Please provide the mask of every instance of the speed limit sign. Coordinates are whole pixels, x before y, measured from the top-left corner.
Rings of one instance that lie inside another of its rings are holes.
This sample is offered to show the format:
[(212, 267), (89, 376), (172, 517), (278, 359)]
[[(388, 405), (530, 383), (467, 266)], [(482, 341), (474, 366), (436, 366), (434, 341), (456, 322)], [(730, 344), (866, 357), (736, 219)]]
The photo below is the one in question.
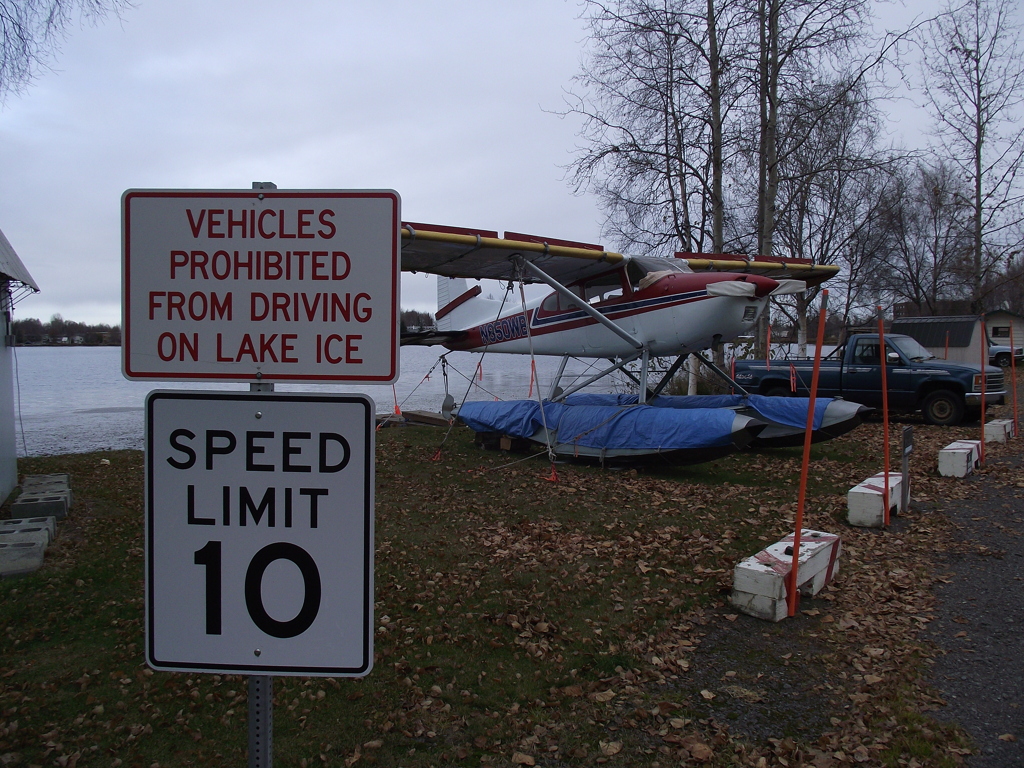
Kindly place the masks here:
[(372, 667), (373, 547), (373, 400), (361, 395), (176, 391), (152, 391), (146, 401), (146, 652), (148, 665), (159, 670), (289, 675), (364, 676)]

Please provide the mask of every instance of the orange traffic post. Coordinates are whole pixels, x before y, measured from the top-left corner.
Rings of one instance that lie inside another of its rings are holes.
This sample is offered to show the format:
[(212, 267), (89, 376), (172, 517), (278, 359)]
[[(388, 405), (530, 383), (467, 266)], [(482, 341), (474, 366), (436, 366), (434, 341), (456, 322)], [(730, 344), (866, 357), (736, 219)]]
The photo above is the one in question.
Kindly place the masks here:
[(1010, 347), (1011, 351), (1010, 355), (1011, 363), (1011, 381), (1013, 409), (1014, 435), (1019, 435), (1018, 413), (1017, 392), (1014, 337), (1013, 332), (1013, 325), (1011, 320), (1010, 331)]
[(888, 393), (887, 380), (886, 351), (884, 333), (884, 320), (882, 307), (878, 306), (879, 353), (881, 366), (881, 376), (883, 423), (883, 452), (884, 480), (882, 497), (884, 506), (883, 525), (888, 526), (890, 522), (889, 487), (890, 461)]
[(795, 615), (799, 601), (798, 584), (798, 564), (805, 504), (816, 399), (824, 332), (828, 293), (827, 289), (823, 290), (819, 318), (817, 338), (808, 404), (808, 415), (806, 424), (798, 503), (795, 521), (792, 562), (787, 587), (787, 614), (790, 618)]
[[(982, 466), (985, 462), (985, 429), (986, 383), (987, 378), (986, 373), (988, 363), (989, 349), (988, 340), (984, 315), (981, 318), (981, 380), (980, 417), (980, 437), (981, 441), (979, 459)], [(1012, 347), (1011, 349), (1011, 359), (1012, 357)]]

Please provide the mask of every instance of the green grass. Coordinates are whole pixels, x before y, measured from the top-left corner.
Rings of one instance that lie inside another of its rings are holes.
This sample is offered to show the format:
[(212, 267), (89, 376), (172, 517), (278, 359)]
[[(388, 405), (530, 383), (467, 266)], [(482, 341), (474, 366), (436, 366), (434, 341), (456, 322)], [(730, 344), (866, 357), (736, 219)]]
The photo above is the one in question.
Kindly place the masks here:
[[(559, 464), (560, 483), (546, 481), (551, 468), (539, 458), (507, 467), (521, 455), (479, 450), (465, 429), (455, 429), (437, 461), (432, 461), (443, 432), (432, 428), (393, 428), (378, 433), (374, 669), (366, 679), (276, 678), (274, 691), (275, 763), (281, 766), (376, 764), (381, 766), (510, 765), (516, 752), (550, 766), (677, 764), (690, 737), (715, 745), (715, 765), (739, 765), (766, 746), (730, 741), (713, 721), (701, 720), (698, 691), (687, 688), (686, 665), (700, 666), (700, 632), (722, 618), (733, 565), (785, 533), (794, 512), (800, 449), (737, 454), (700, 466), (603, 470), (595, 466)], [(148, 670), (143, 659), (142, 455), (133, 451), (21, 460), (22, 474), (71, 472), (77, 505), (41, 572), (0, 584), (0, 715), (0, 753), (14, 766), (215, 766), (244, 764), (247, 741), (247, 678), (239, 676), (172, 674)], [(874, 465), (855, 442), (815, 446), (808, 522), (823, 526), (833, 519), (837, 472), (856, 476)], [(808, 621), (789, 630), (797, 637), (822, 630)]]

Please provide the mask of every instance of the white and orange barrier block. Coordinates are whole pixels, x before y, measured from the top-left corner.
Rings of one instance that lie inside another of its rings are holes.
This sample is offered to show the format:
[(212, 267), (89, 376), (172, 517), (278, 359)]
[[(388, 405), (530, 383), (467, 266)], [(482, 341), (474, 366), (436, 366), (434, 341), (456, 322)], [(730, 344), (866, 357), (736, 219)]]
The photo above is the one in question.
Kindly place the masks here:
[[(787, 616), (787, 586), (792, 565), (794, 537), (792, 534), (737, 564), (734, 573), (734, 584), (730, 602), (737, 609), (752, 616), (777, 622)], [(797, 577), (800, 594), (814, 596), (834, 578), (838, 571), (841, 543), (839, 535), (802, 528)]]
[[(847, 521), (853, 526), (881, 528), (885, 523), (885, 502), (884, 491), (886, 487), (885, 472), (870, 477), (850, 490), (847, 495), (848, 507)], [(890, 514), (897, 514), (902, 511), (903, 483), (902, 473), (890, 471), (888, 477), (888, 505)]]
[(957, 440), (940, 450), (938, 457), (938, 471), (940, 475), (950, 477), (967, 477), (980, 467), (980, 458), (981, 440)]
[(1006, 443), (1010, 439), (1015, 437), (1014, 423), (1012, 419), (1000, 419), (986, 422), (985, 427), (985, 442), (991, 442)]

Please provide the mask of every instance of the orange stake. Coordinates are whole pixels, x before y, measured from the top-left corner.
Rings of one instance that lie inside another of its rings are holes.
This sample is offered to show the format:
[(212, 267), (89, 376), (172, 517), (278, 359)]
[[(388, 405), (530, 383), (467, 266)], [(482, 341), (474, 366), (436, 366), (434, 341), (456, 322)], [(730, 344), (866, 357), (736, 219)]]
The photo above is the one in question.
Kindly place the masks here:
[(884, 335), (884, 322), (881, 305), (878, 309), (879, 352), (881, 367), (881, 379), (883, 410), (883, 459), (884, 471), (883, 500), (884, 509), (883, 516), (883, 525), (888, 526), (890, 521), (889, 486), (890, 462), (888, 393), (887, 382), (886, 349)]
[(397, 392), (395, 386), (396, 385), (392, 385), (393, 390), (394, 404), (394, 415), (400, 416), (402, 415), (397, 398)]
[(985, 415), (986, 393), (986, 371), (988, 363), (988, 340), (984, 315), (981, 315), (981, 337), (982, 341), (981, 362), (981, 399), (980, 416), (981, 442), (979, 459), (982, 466), (985, 462)]
[(822, 292), (822, 297), (812, 377), (809, 394), (808, 409), (797, 511), (796, 514), (792, 561), (787, 592), (788, 617), (794, 616), (799, 603), (798, 582), (798, 563), (806, 495), (806, 491), (814, 417), (816, 397), (825, 324), (825, 316), (829, 291), (825, 288)]
[(1016, 372), (1015, 355), (1015, 351), (1012, 320), (1011, 319), (1010, 332), (1011, 383), (1012, 389), (1013, 410), (1014, 430), (1014, 436), (1020, 435), (1019, 434)]

